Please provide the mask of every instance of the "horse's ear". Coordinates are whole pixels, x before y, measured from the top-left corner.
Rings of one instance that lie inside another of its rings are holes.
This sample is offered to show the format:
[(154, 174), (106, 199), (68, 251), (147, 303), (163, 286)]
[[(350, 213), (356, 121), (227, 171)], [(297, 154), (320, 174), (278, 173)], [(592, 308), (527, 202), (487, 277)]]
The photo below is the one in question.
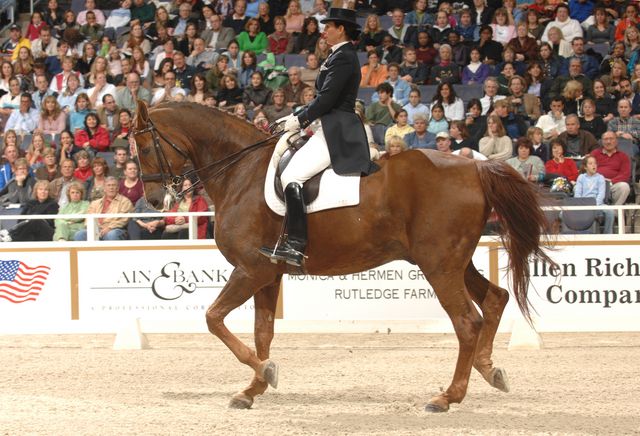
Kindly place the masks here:
[(135, 127), (136, 125), (136, 130), (141, 130), (146, 129), (149, 118), (148, 112), (148, 108), (146, 104), (143, 100), (137, 99), (137, 109)]

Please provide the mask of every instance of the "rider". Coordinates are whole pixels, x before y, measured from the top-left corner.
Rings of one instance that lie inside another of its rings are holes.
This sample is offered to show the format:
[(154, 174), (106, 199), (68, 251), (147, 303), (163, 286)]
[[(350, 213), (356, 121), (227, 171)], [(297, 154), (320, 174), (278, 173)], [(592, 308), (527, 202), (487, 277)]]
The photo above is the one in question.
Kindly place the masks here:
[(281, 176), (286, 206), (288, 239), (274, 248), (262, 247), (259, 252), (272, 259), (284, 261), (292, 265), (301, 266), (307, 241), (307, 226), (302, 188), (304, 182), (331, 165), (337, 174), (370, 174), (379, 168), (371, 162), (368, 143), (362, 122), (354, 110), (359, 85), (361, 78), (360, 67), (355, 48), (351, 41), (357, 38), (359, 31), (354, 9), (331, 8), (328, 15), (322, 22), (325, 26), (324, 33), (332, 50), (321, 68), (315, 83), (317, 94), (314, 100), (300, 112), (285, 117), (284, 130), (289, 132), (307, 128), (315, 119), (320, 119), (321, 125), (307, 143), (293, 157)]

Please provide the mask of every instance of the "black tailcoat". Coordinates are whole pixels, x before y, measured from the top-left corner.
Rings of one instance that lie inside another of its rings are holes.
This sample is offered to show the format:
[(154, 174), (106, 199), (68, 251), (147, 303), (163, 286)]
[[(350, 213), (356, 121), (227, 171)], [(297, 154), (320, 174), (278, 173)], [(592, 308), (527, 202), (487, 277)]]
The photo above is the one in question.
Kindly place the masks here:
[(297, 116), (303, 129), (320, 117), (324, 134), (330, 154), (332, 167), (337, 174), (348, 174), (357, 173), (368, 174), (376, 170), (378, 166), (371, 162), (368, 142), (362, 121), (354, 111), (355, 103), (361, 78), (360, 66), (354, 46), (349, 42), (340, 47), (330, 55), (321, 67), (315, 83), (317, 93), (316, 98)]

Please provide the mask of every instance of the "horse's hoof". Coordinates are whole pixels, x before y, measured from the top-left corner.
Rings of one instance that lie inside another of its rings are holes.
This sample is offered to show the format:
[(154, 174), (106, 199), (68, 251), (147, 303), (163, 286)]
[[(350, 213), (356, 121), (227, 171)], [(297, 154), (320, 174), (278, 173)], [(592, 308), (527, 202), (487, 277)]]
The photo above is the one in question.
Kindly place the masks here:
[(232, 398), (229, 404), (229, 408), (234, 409), (251, 409), (253, 402), (253, 398), (243, 393), (236, 393)]
[(510, 392), (510, 387), (508, 378), (507, 374), (505, 370), (501, 368), (495, 368), (491, 371), (490, 378), (490, 382), (489, 380), (490, 385), (501, 391), (506, 392)]
[(425, 407), (425, 411), (431, 413), (441, 413), (449, 411), (449, 405), (447, 400), (441, 396), (437, 396), (432, 398)]
[(278, 381), (278, 368), (277, 364), (270, 360), (265, 360), (262, 364), (261, 373), (262, 377), (269, 385), (275, 389), (277, 389)]
[(429, 403), (425, 406), (425, 411), (431, 413), (440, 413), (447, 412), (448, 410), (448, 406), (444, 408), (437, 404)]

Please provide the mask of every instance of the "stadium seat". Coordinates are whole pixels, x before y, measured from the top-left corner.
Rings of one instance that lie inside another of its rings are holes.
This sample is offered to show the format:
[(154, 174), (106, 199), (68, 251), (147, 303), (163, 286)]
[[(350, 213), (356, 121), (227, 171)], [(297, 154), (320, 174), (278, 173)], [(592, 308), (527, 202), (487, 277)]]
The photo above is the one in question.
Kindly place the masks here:
[(483, 95), (483, 84), (468, 84), (470, 85), (455, 84), (454, 87), (457, 96), (463, 100), (465, 104), (470, 100), (474, 98), (480, 99)]
[(288, 68), (294, 66), (300, 67), (304, 67), (306, 64), (306, 57), (305, 55), (295, 54), (285, 54), (284, 57), (284, 66)]
[(97, 154), (96, 152), (96, 157), (100, 157), (104, 158), (107, 163), (107, 165), (109, 165), (113, 164), (114, 160), (115, 153), (113, 152), (98, 152)]
[[(590, 234), (597, 233), (598, 225), (596, 221), (596, 210), (564, 210), (562, 213), (562, 234)], [(563, 201), (563, 205), (568, 206), (581, 206), (596, 205), (596, 199), (591, 197), (584, 197), (580, 198), (568, 197)]]
[(431, 103), (434, 95), (435, 95), (437, 87), (436, 85), (423, 85), (418, 87), (421, 93), (421, 101), (427, 103)]
[(374, 141), (379, 146), (381, 150), (384, 150), (385, 142), (385, 133), (387, 129), (386, 125), (377, 123), (371, 126), (372, 133)]
[(605, 57), (609, 54), (610, 49), (610, 45), (607, 43), (600, 43), (596, 44), (590, 44), (585, 47), (588, 51), (589, 48), (593, 49), (593, 51), (599, 54), (604, 58)]
[(20, 142), (20, 136), (18, 136), (18, 138), (19, 146), (21, 150), (26, 151), (31, 143), (32, 137), (32, 135), (26, 135), (22, 138), (22, 142)]
[(72, 0), (71, 5), (71, 9), (76, 15), (77, 16), (81, 11), (85, 10), (85, 0)]
[(358, 51), (357, 54), (358, 59), (361, 66), (366, 64), (368, 61), (367, 53), (366, 52)]
[(375, 92), (375, 88), (359, 88), (357, 97), (358, 99), (363, 101), (366, 107), (367, 106), (372, 103), (371, 102), (371, 98), (372, 96)]
[(389, 29), (392, 25), (392, 20), (391, 16), (387, 15), (381, 15), (383, 16), (379, 16), (381, 25), (381, 27), (385, 30)]

